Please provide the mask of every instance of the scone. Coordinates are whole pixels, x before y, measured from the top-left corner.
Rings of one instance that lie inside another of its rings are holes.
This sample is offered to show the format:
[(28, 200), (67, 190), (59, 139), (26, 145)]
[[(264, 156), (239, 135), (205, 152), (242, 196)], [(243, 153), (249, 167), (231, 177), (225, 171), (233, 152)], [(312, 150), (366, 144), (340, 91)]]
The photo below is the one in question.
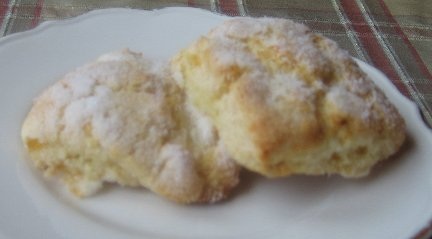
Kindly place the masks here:
[(305, 26), (288, 20), (269, 18), (235, 18), (221, 24), (180, 52), (172, 59), (171, 64), (174, 77), (196, 107), (212, 120), (229, 153), (240, 165), (269, 177), (275, 177), (293, 174), (321, 175), (326, 174), (339, 174), (345, 177), (359, 177), (367, 175), (373, 165), (395, 153), (405, 140), (405, 124), (397, 110), (359, 67), (353, 59), (333, 41), (313, 32)]
[(79, 196), (87, 196), (97, 191), (106, 182), (112, 182), (127, 186), (143, 186), (174, 201), (182, 203), (205, 202), (215, 202), (223, 199), (238, 182), (238, 174), (239, 166), (229, 157), (214, 128), (208, 120), (186, 101), (184, 94), (170, 77), (166, 63), (158, 63), (145, 59), (142, 55), (126, 50), (102, 55), (94, 62), (81, 67), (66, 75), (40, 95), (36, 100), (22, 127), (22, 139), (32, 161), (47, 176), (57, 176), (65, 182), (73, 193)]

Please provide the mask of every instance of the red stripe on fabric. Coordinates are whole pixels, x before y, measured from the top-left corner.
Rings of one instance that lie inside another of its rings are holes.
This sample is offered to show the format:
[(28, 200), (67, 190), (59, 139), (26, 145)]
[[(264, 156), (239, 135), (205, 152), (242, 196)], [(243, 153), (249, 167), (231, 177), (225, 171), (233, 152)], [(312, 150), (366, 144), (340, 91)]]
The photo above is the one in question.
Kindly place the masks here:
[(220, 8), (222, 13), (224, 13), (231, 16), (240, 16), (238, 8), (237, 3), (235, 0), (220, 0), (219, 3)]
[(188, 6), (193, 7), (197, 6), (196, 5), (194, 0), (188, 0), (187, 2)]
[(34, 17), (31, 23), (31, 26), (32, 28), (38, 25), (38, 23), (39, 23), (42, 10), (43, 2), (45, 1), (41, 0), (38, 0), (35, 7), (34, 13)]
[(432, 81), (432, 75), (430, 71), (428, 69), (426, 65), (417, 51), (403, 31), (401, 27), (391, 13), (389, 9), (383, 0), (379, 0), (379, 2), (383, 10), (387, 17), (394, 25), (394, 29), (398, 35), (402, 38), (404, 42), (407, 46), (415, 60), (420, 69), (424, 75)]
[(1, 26), (5, 17), (6, 12), (7, 13), (9, 2), (8, 0), (0, 0), (0, 24)]
[(386, 56), (385, 53), (371, 29), (366, 22), (360, 10), (355, 1), (349, 0), (341, 0), (341, 5), (346, 15), (350, 21), (354, 30), (357, 34), (359, 40), (363, 47), (366, 51), (370, 58), (373, 64), (382, 71), (389, 78), (402, 94), (409, 96), (408, 90), (405, 85), (401, 82), (400, 78), (395, 70), (392, 66), (389, 60)]

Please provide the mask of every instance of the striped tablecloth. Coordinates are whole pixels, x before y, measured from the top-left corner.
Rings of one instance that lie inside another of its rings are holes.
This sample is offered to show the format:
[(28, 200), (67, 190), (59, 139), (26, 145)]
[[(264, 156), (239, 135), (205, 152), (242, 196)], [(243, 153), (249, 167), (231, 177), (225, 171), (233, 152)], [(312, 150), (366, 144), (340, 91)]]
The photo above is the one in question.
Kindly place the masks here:
[[(0, 0), (0, 37), (34, 28), (43, 21), (63, 19), (73, 17), (95, 9), (122, 7), (141, 9), (156, 9), (171, 6), (186, 6), (207, 9), (211, 11), (233, 16), (273, 16), (287, 18), (307, 24), (316, 32), (321, 33), (335, 40), (354, 56), (373, 65), (385, 73), (402, 93), (417, 103), (426, 123), (432, 128), (432, 0), (330, 0), (326, 1), (308, 0), (295, 1), (281, 0), (165, 0), (61, 0)], [(417, 238), (424, 237), (428, 230), (426, 228)]]
[(323, 34), (335, 40), (354, 56), (376, 67), (385, 73), (403, 94), (407, 96), (417, 103), (426, 123), (432, 128), (432, 0), (332, 0), (324, 1), (308, 0), (296, 1), (274, 0), (180, 0), (173, 1), (165, 0), (108, 0), (102, 1), (88, 0), (0, 0), (0, 37), (33, 28), (43, 21), (70, 18), (95, 9), (118, 7), (124, 7), (140, 9), (156, 9), (171, 6), (186, 6), (206, 9), (216, 12), (233, 16), (273, 16), (287, 18), (307, 24), (315, 31)]

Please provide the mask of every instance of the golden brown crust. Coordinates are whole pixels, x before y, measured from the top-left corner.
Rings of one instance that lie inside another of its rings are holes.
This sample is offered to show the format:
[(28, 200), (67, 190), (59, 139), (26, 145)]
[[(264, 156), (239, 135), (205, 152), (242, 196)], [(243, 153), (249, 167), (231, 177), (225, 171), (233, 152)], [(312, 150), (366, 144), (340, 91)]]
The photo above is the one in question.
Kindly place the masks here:
[(37, 167), (48, 176), (57, 175), (69, 186), (70, 191), (79, 196), (86, 196), (92, 194), (102, 186), (103, 182), (114, 182), (127, 186), (143, 186), (174, 201), (183, 203), (204, 202), (215, 202), (225, 198), (238, 182), (238, 167), (228, 156), (213, 127), (185, 98), (183, 93), (171, 78), (164, 63), (151, 62), (138, 54), (125, 50), (104, 55), (94, 62), (79, 68), (65, 76), (39, 96), (36, 100), (22, 127), (22, 138), (30, 157)]
[(216, 127), (229, 152), (238, 163), (252, 170), (270, 177), (283, 176), (296, 173), (311, 174), (340, 174), (347, 177), (359, 177), (367, 174), (372, 166), (378, 161), (387, 158), (398, 150), (405, 138), (405, 124), (396, 109), (351, 58), (332, 41), (320, 35), (312, 33), (307, 27), (288, 20), (265, 18), (256, 19), (248, 18), (234, 18), (217, 27), (175, 56), (171, 63), (175, 78), (197, 108), (209, 116)]

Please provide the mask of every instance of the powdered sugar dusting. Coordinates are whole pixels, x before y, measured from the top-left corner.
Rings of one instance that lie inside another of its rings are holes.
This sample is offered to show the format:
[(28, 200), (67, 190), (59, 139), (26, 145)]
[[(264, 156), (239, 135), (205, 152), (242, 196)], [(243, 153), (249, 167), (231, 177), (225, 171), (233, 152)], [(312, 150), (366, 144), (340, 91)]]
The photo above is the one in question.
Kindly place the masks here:
[(216, 152), (217, 154), (217, 159), (218, 157), (217, 163), (218, 167), (223, 169), (227, 169), (226, 172), (234, 171), (232, 170), (228, 170), (237, 167), (236, 163), (234, 161), (229, 154), (224, 144), (220, 139), (217, 144)]
[(188, 188), (196, 182), (199, 177), (196, 173), (195, 168), (194, 161), (188, 151), (184, 149), (181, 145), (177, 144), (166, 144), (161, 150), (159, 158), (157, 163), (160, 165), (159, 168), (162, 168), (159, 174), (159, 181), (167, 183), (172, 184), (170, 187), (181, 189)]
[(300, 76), (294, 73), (290, 74), (278, 74), (273, 77), (272, 82), (270, 86), (270, 90), (272, 93), (272, 100), (275, 101), (280, 97), (287, 97), (302, 101), (307, 101), (312, 99), (315, 94), (317, 90), (313, 88), (306, 85), (304, 81), (301, 80)]
[[(352, 116), (361, 118), (365, 120), (375, 117), (370, 114), (374, 104), (381, 105), (386, 102), (385, 97), (358, 67), (350, 57), (347, 52), (339, 48), (335, 42), (320, 35), (312, 33), (309, 28), (304, 25), (287, 20), (272, 18), (252, 18), (245, 17), (229, 20), (209, 33), (208, 40), (212, 48), (212, 53), (218, 63), (222, 66), (235, 66), (245, 70), (247, 74), (247, 79), (255, 85), (263, 85), (270, 92), (267, 103), (271, 105), (282, 98), (287, 102), (292, 101), (314, 102), (317, 95), (324, 95), (325, 99), (329, 101), (340, 110)], [(271, 59), (260, 55), (262, 51), (275, 51), (270, 54), (281, 54)], [(278, 68), (271, 68), (274, 61), (280, 61), (287, 62)], [(382, 112), (389, 113), (395, 110), (391, 107), (379, 107)], [(325, 75), (334, 72), (331, 80)]]
[(186, 109), (188, 112), (190, 117), (193, 122), (192, 124), (195, 126), (201, 140), (207, 144), (213, 144), (216, 139), (215, 132), (216, 132), (214, 127), (210, 121), (210, 119), (202, 113), (197, 110), (195, 106), (193, 106), (190, 102), (186, 102), (185, 105)]
[(316, 35), (312, 34), (309, 29), (305, 25), (296, 23), (292, 21), (273, 18), (261, 18), (259, 19), (244, 17), (231, 20), (226, 22), (209, 33), (209, 38), (212, 42), (216, 59), (222, 64), (237, 65), (241, 67), (260, 67), (260, 63), (255, 57), (247, 45), (249, 40), (259, 41), (264, 47), (277, 49), (280, 52), (290, 52), (294, 58), (313, 68), (318, 68), (323, 66), (325, 60), (320, 52), (315, 46), (313, 42)]
[(247, 51), (243, 45), (237, 43), (236, 39), (226, 38), (221, 38), (213, 42), (213, 53), (218, 64), (223, 65), (228, 65), (226, 66), (235, 65), (240, 67), (244, 67), (255, 66), (260, 67), (260, 63), (255, 59), (254, 55)]
[[(60, 153), (58, 158), (43, 159), (51, 162), (65, 166), (58, 170), (59, 174), (69, 186), (71, 191), (80, 196), (88, 196), (100, 189), (105, 181), (114, 182), (132, 186), (141, 185), (172, 200), (186, 203), (202, 201), (212, 202), (222, 199), (229, 189), (235, 187), (229, 181), (237, 182), (237, 165), (233, 162), (231, 167), (226, 167), (226, 157), (220, 158), (212, 154), (217, 145), (217, 134), (211, 122), (185, 99), (184, 95), (170, 76), (167, 62), (147, 59), (140, 54), (125, 50), (102, 55), (96, 61), (78, 68), (66, 75), (58, 82), (44, 92), (35, 102), (34, 112), (28, 115), (32, 118), (23, 127), (23, 138), (26, 143), (30, 137), (41, 144), (45, 151), (54, 149)], [(221, 170), (228, 177), (214, 178), (205, 173)], [(216, 164), (221, 160), (221, 165)]]
[(78, 191), (81, 197), (82, 196), (83, 197), (88, 196), (93, 194), (102, 188), (103, 184), (101, 181), (87, 180), (84, 179), (79, 181), (73, 186), (75, 187), (74, 190)]
[(327, 99), (331, 102), (336, 106), (337, 106), (340, 111), (348, 114), (357, 118), (367, 119), (369, 116), (368, 112), (370, 112), (370, 104), (361, 98), (357, 95), (349, 91), (345, 88), (338, 86), (331, 88), (327, 94)]

